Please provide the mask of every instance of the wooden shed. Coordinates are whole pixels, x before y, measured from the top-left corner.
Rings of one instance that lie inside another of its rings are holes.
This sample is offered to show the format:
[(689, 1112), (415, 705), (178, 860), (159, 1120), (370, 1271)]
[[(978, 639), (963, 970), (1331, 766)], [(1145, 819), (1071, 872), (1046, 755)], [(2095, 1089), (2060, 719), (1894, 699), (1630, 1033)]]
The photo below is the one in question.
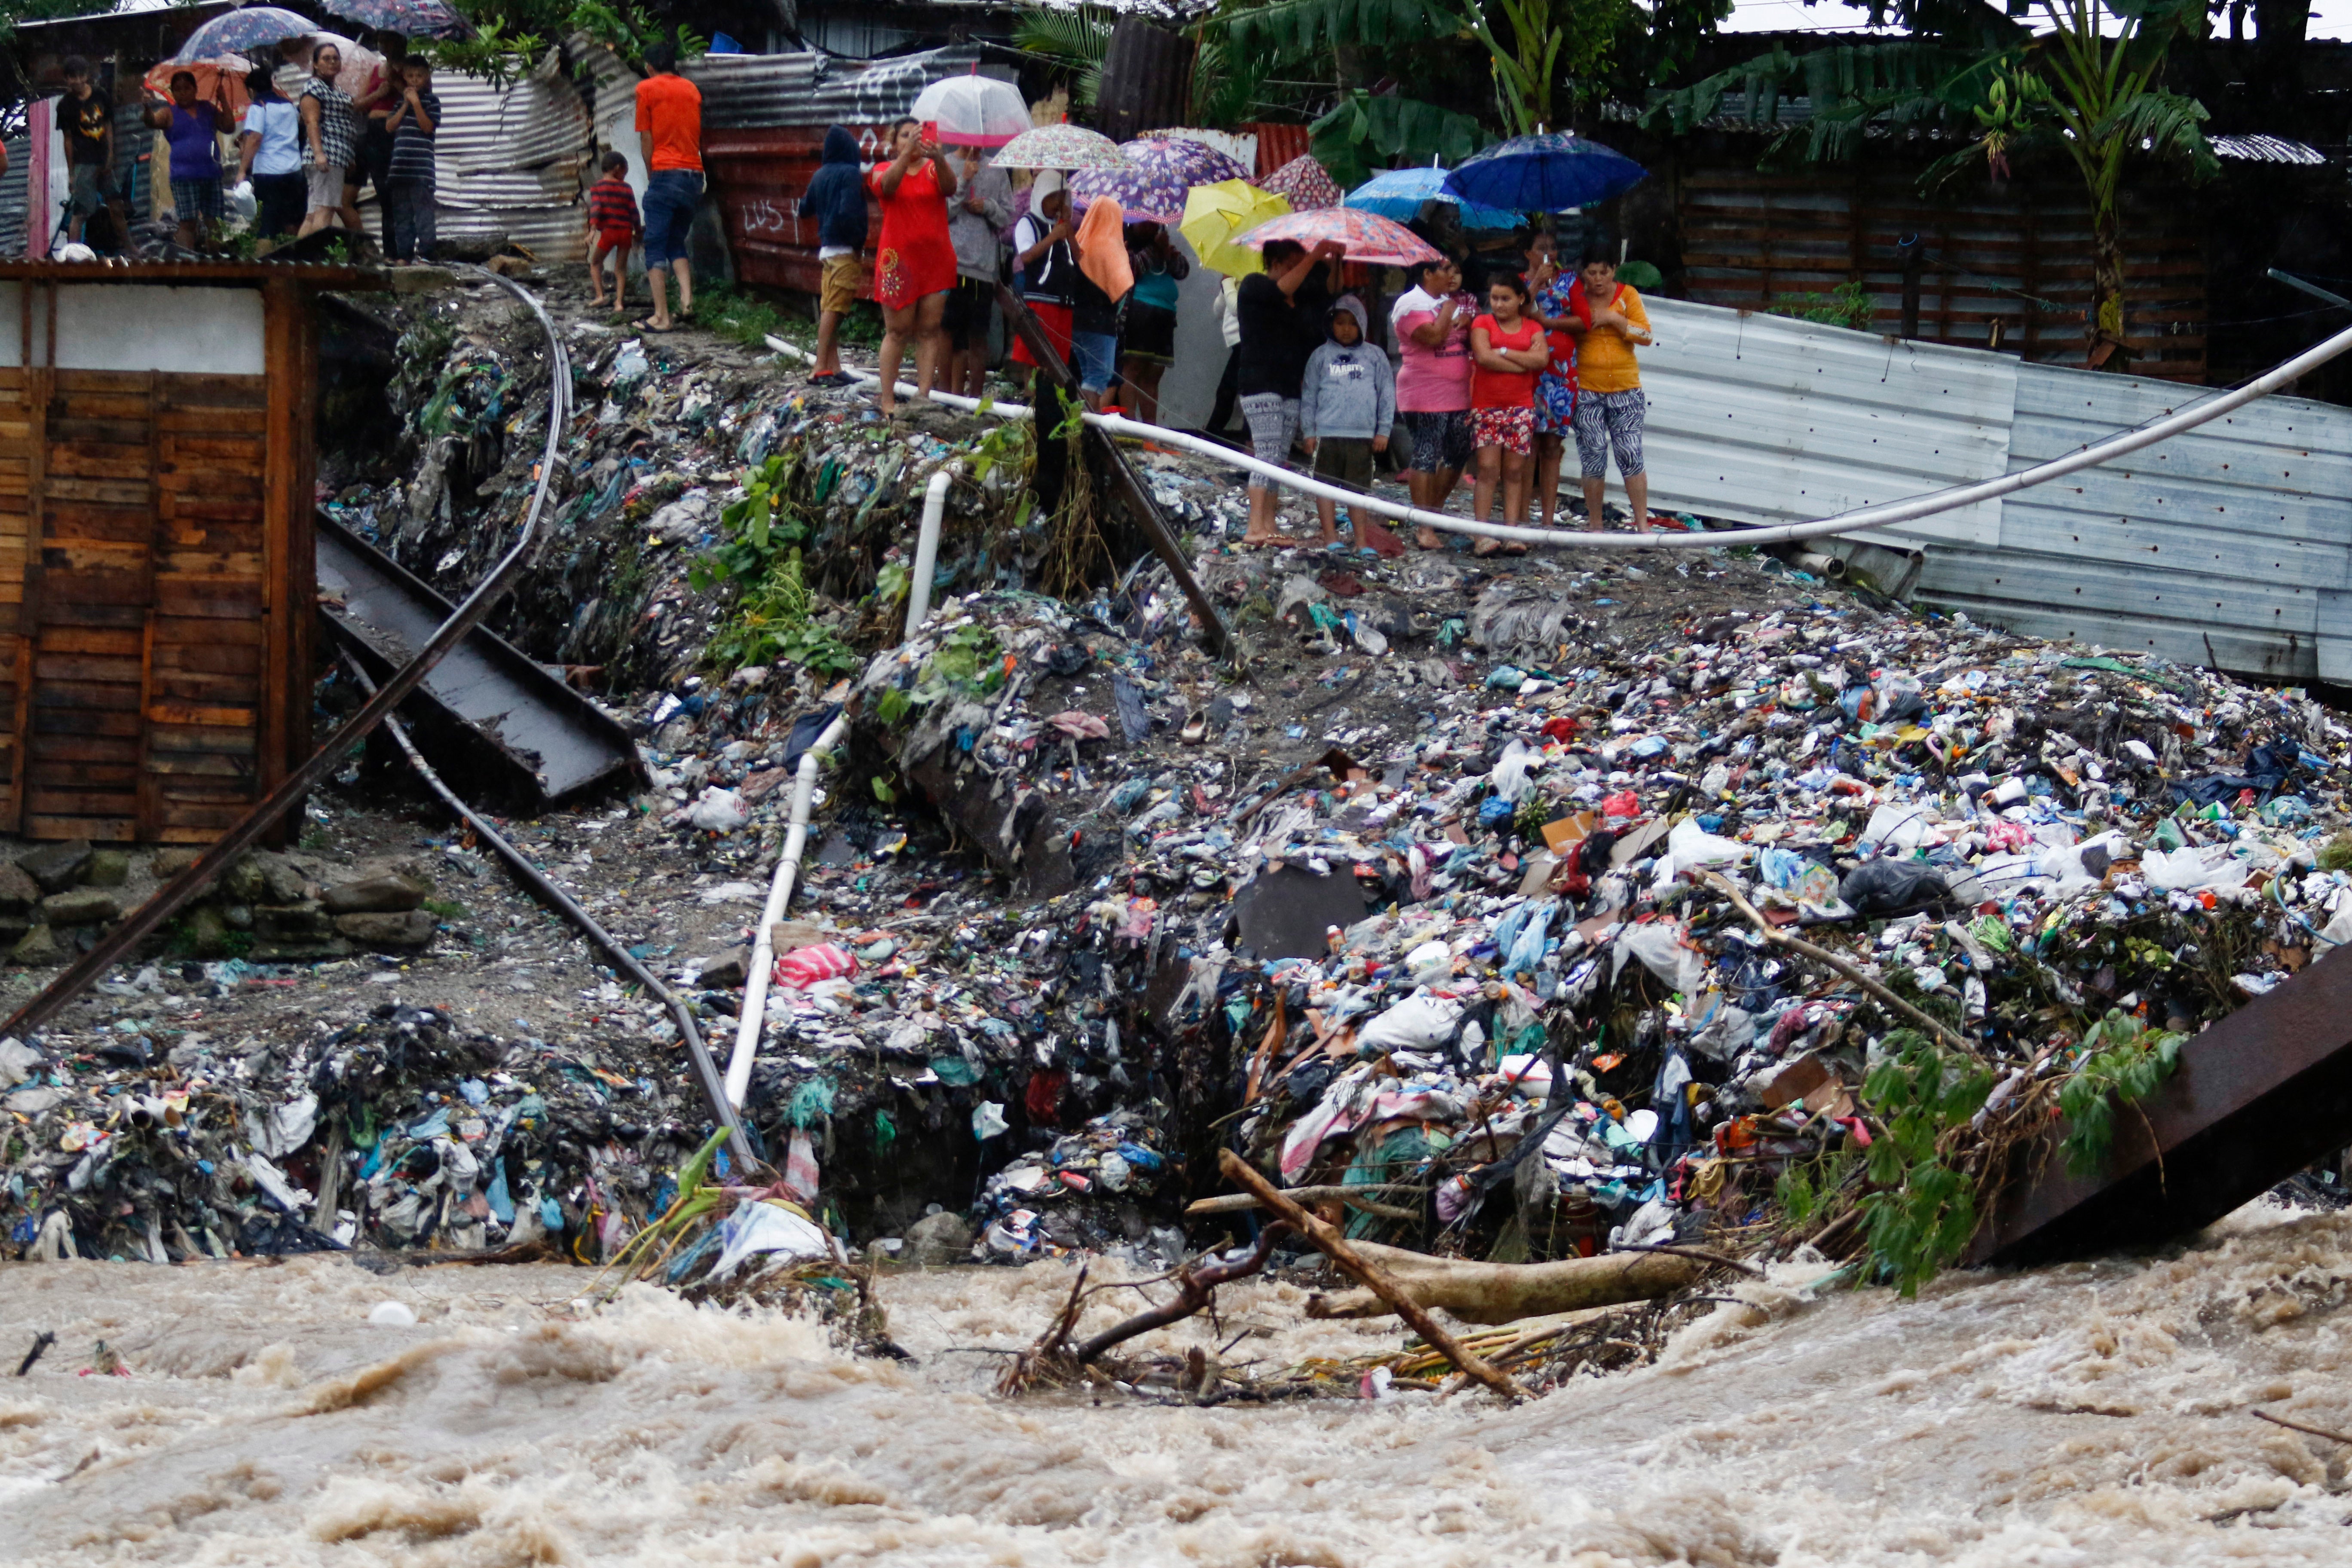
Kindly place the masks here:
[(0, 830), (37, 839), (209, 843), (310, 753), (315, 585), (312, 533), (316, 353), (313, 291), (383, 287), (383, 275), (352, 268), (241, 262), (110, 265), (0, 260)]

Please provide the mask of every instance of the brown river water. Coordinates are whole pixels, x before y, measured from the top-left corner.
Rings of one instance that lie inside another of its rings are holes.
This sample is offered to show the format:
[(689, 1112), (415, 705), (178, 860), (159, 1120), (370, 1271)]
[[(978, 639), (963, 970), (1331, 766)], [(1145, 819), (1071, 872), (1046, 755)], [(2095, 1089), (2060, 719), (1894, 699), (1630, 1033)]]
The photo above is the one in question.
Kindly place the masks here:
[[(340, 1258), (173, 1268), (79, 1262), (0, 1267), (0, 1558), (56, 1563), (1188, 1564), (1924, 1564), (2352, 1563), (2345, 1446), (2270, 1426), (2253, 1407), (2334, 1431), (2352, 1430), (2352, 1218), (2253, 1206), (2166, 1256), (1940, 1280), (1907, 1304), (1883, 1291), (1808, 1293), (1822, 1268), (1786, 1267), (1682, 1332), (1653, 1368), (1581, 1381), (1520, 1409), (1414, 1393), (1270, 1406), (1174, 1407), (1076, 1394), (1008, 1401), (987, 1393), (1003, 1350), (1031, 1342), (1069, 1288), (1066, 1266), (898, 1274), (881, 1285), (894, 1334), (919, 1363), (851, 1359), (805, 1320), (698, 1310), (647, 1289), (589, 1309), (586, 1271), (556, 1268), (405, 1269), (381, 1279)], [(1223, 1293), (1223, 1336), (1255, 1328), (1233, 1360), (1360, 1354), (1398, 1343), (1394, 1323), (1307, 1323), (1297, 1287), (1254, 1281)], [(10, 1381), (14, 1357), (45, 1328), (58, 1342), (27, 1377)], [(1162, 1349), (1205, 1342), (1217, 1331), (1199, 1321), (1160, 1334)], [(84, 1375), (103, 1339), (131, 1375)], [(408, 1308), (414, 1326), (370, 1321), (386, 1301)]]

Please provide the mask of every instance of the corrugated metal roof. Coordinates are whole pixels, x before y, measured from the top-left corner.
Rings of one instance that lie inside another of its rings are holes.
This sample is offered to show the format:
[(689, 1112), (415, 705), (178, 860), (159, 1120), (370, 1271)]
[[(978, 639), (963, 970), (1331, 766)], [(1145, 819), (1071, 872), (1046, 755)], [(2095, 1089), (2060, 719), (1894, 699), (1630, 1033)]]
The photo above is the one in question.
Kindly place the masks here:
[(443, 120), (436, 135), (437, 173), (442, 180), (484, 172), (520, 170), (577, 158), (591, 138), (589, 109), (569, 80), (527, 79), (501, 90), (480, 79), (445, 72), (436, 76), (435, 89), (442, 100)]
[(952, 46), (869, 63), (841, 60), (810, 52), (762, 56), (714, 54), (686, 64), (681, 72), (702, 91), (704, 130), (873, 123), (903, 115), (924, 87), (941, 77), (969, 71), (980, 59), (979, 50), (968, 46)]
[[(1743, 93), (1727, 93), (1717, 112), (1695, 123), (1693, 130), (1770, 135), (1811, 121), (1815, 109), (1808, 94), (1783, 94), (1770, 107), (1773, 112), (1767, 116), (1760, 102), (1752, 115)], [(2305, 142), (2263, 133), (2209, 135), (2208, 141), (2216, 156), (2226, 161), (2261, 163), (2303, 166), (2326, 166), (2326, 155)], [(1897, 126), (1883, 117), (1865, 125), (1864, 135), (1872, 141), (1959, 142), (1974, 136), (1976, 128), (1960, 118), (1943, 123)], [(1603, 108), (1601, 118), (1621, 123), (1634, 121), (1643, 110), (1613, 103)]]
[(30, 135), (21, 133), (6, 138), (5, 144), (8, 167), (5, 174), (0, 174), (0, 256), (17, 257), (25, 255), (27, 241), (26, 207), (30, 157)]
[[(1640, 354), (1648, 409), (1644, 445), (1653, 503), (1665, 509), (1758, 524), (1808, 521), (2004, 472), (2018, 365), (2006, 356), (1862, 333), (1786, 318), (1663, 299), (1648, 299), (1655, 344)], [(1998, 536), (2000, 503), (1993, 501), (1871, 538), (1911, 544), (1927, 538), (1990, 541)]]
[(2305, 142), (2266, 134), (2258, 133), (2239, 135), (2214, 135), (2208, 140), (2216, 156), (2225, 160), (2324, 168), (2327, 161), (2324, 153)]
[[(1931, 550), (1917, 595), (2026, 633), (2063, 637), (2290, 679), (2352, 677), (2352, 642), (2327, 631), (2328, 605), (2352, 596), (2352, 540), (2346, 535), (2341, 498), (2352, 491), (2352, 410), (2300, 399), (2272, 397), (2121, 460), (2006, 499), (1997, 546)], [(2020, 369), (2009, 468), (2019, 469), (2182, 406), (2204, 394), (2158, 380), (2030, 364)]]
[(1254, 174), (1260, 176), (1270, 174), (1309, 151), (1310, 129), (1307, 125), (1273, 122), (1255, 122), (1242, 128), (1256, 136), (1256, 161)]

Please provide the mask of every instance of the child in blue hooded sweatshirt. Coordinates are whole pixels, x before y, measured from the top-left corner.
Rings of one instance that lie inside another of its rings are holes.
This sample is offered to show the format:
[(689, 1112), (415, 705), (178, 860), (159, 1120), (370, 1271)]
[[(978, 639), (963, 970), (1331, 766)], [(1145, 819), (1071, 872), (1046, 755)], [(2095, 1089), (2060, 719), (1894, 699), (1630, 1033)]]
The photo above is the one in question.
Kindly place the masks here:
[[(1385, 451), (1395, 413), (1394, 372), (1386, 353), (1365, 341), (1366, 313), (1354, 295), (1346, 295), (1329, 309), (1328, 340), (1317, 348), (1307, 362), (1302, 383), (1299, 429), (1318, 477), (1359, 491), (1370, 490), (1375, 453)], [(1404, 547), (1384, 525), (1361, 508), (1349, 507), (1356, 544), (1386, 556), (1402, 555)], [(1325, 546), (1337, 544), (1336, 502), (1320, 497), (1316, 500)]]
[(822, 275), (818, 336), (812, 384), (845, 385), (854, 379), (842, 371), (837, 353), (837, 336), (842, 320), (854, 308), (865, 278), (860, 255), (867, 237), (868, 214), (866, 191), (856, 137), (846, 128), (838, 124), (828, 129), (822, 147), (822, 163), (800, 202), (801, 215), (818, 223)]

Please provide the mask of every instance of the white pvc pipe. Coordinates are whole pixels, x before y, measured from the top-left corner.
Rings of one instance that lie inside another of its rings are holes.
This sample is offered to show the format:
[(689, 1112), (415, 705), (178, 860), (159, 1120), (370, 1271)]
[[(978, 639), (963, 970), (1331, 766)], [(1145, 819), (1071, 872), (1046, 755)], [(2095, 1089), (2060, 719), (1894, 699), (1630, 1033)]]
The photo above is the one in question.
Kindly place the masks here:
[(933, 472), (927, 488), (910, 584), (904, 639), (912, 639), (929, 613), (945, 503), (950, 483), (950, 469), (944, 465)]
[(740, 1109), (763, 1029), (765, 1004), (773, 960), (772, 930), (783, 918), (802, 861), (821, 755), (840, 742), (847, 729), (846, 710), (830, 723), (803, 754), (797, 767), (787, 837), (754, 941), (751, 960), (746, 974), (737, 1037), (725, 1078), (725, 1092), (730, 1104)]
[[(1087, 422), (1112, 432), (1200, 453), (1297, 490), (1420, 527), (1514, 542), (1569, 548), (1637, 549), (1700, 549), (1780, 543), (1892, 526), (2001, 497), (2116, 458), (2188, 431), (2269, 395), (2352, 349), (2352, 329), (2347, 329), (2233, 391), (2217, 394), (2142, 426), (2116, 434), (2061, 457), (1989, 479), (1853, 510), (1808, 522), (1696, 532), (1678, 531), (1654, 533), (1566, 531), (1491, 524), (1388, 501), (1302, 476), (1211, 440), (1115, 416), (1086, 414)], [(983, 411), (979, 401), (934, 392), (932, 401), (1006, 417), (1024, 416), (1026, 406), (990, 402)], [(780, 338), (768, 336), (768, 346), (806, 361), (812, 356)], [(915, 389), (901, 382), (900, 393), (916, 396)]]

